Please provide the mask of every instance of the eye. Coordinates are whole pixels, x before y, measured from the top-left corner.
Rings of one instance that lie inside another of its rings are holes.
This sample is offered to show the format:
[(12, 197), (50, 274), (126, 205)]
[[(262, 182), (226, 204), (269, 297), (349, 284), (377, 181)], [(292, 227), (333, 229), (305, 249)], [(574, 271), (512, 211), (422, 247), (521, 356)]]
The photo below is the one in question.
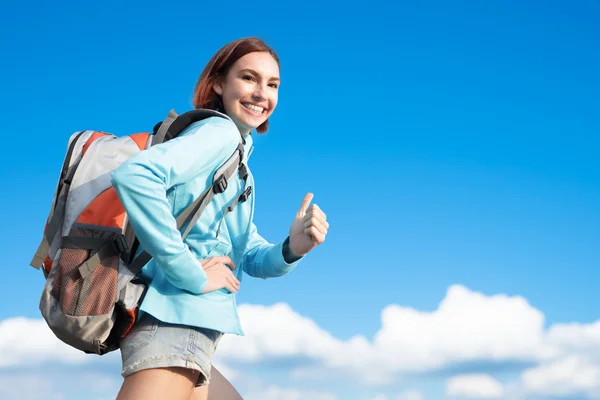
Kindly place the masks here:
[(253, 81), (256, 79), (251, 75), (243, 75), (242, 79), (245, 80), (249, 81)]
[(277, 89), (279, 86), (280, 85), (276, 83), (273, 83), (269, 84), (269, 86), (275, 89)]

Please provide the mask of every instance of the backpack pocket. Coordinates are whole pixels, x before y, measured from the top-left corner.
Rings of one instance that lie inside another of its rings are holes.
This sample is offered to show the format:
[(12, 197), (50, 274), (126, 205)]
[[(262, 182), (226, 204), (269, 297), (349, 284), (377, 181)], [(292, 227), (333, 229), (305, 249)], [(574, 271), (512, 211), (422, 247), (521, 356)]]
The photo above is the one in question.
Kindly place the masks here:
[(92, 316), (103, 315), (111, 313), (117, 298), (117, 290), (119, 263), (120, 254), (123, 250), (123, 238), (121, 229), (80, 224), (76, 223), (71, 229), (68, 236), (62, 238), (61, 246), (62, 250), (55, 267), (57, 269), (51, 293), (58, 302), (63, 313), (72, 316)]

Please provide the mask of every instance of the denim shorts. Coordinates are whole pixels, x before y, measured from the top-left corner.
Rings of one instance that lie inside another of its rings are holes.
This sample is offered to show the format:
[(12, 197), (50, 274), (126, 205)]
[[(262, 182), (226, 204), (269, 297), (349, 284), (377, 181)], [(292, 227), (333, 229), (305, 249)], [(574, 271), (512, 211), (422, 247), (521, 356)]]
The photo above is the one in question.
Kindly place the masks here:
[(155, 368), (180, 367), (201, 371), (195, 386), (202, 386), (210, 382), (211, 359), (216, 349), (218, 342), (223, 335), (222, 333), (211, 329), (166, 323), (158, 320), (148, 313), (144, 313), (131, 330), (120, 342), (121, 353), (123, 365), (122, 374), (124, 378), (140, 370)]

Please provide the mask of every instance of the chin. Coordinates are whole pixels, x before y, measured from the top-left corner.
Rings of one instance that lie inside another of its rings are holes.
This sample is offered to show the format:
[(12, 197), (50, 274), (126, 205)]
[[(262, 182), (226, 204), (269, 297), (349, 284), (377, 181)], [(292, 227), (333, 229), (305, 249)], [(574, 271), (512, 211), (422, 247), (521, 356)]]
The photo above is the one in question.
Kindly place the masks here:
[(258, 123), (254, 122), (250, 123), (251, 122), (245, 122), (244, 125), (248, 128), (246, 129), (254, 130), (258, 128), (261, 124), (265, 122), (264, 120)]

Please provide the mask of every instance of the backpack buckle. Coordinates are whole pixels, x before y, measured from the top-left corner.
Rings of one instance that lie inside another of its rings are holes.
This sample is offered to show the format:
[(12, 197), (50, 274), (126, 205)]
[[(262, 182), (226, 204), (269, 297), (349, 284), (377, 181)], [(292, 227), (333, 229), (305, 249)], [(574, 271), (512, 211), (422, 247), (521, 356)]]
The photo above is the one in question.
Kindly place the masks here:
[(245, 202), (251, 194), (252, 192), (252, 186), (250, 186), (240, 195), (239, 200), (239, 202)]
[(227, 189), (228, 183), (226, 178), (225, 175), (221, 175), (213, 184), (213, 188), (214, 192), (218, 194), (223, 192)]
[(128, 248), (127, 242), (124, 235), (120, 235), (118, 238), (113, 241), (114, 246), (118, 253), (118, 254), (122, 254), (125, 253)]
[(240, 176), (245, 182), (249, 174), (246, 164), (240, 162), (239, 173)]

